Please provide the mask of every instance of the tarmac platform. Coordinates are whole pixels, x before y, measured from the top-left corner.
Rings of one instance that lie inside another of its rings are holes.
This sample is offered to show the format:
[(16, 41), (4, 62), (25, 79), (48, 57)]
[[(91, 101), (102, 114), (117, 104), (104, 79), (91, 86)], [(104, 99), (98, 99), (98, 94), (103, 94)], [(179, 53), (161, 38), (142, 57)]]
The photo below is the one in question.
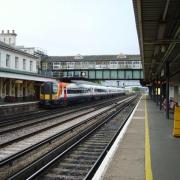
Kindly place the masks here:
[(143, 96), (132, 114), (123, 130), (120, 134), (112, 147), (108, 153), (102, 164), (95, 175), (93, 179), (114, 180), (169, 180), (180, 180), (180, 138), (173, 137), (172, 133), (173, 131), (173, 119), (166, 119), (164, 110), (160, 111), (156, 103), (151, 100), (147, 97)]
[(38, 108), (38, 101), (28, 101), (30, 102), (25, 102), (9, 103), (4, 103), (0, 104), (0, 118), (5, 116), (10, 115), (16, 114), (24, 112), (32, 111)]

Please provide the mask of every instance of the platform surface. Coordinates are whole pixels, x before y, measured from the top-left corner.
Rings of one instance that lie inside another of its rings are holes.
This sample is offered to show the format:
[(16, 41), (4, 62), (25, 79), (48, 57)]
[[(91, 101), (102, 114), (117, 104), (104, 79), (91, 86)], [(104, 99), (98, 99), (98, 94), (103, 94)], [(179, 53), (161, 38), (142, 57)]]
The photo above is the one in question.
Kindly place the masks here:
[[(108, 163), (108, 167), (106, 169), (101, 175), (98, 179), (109, 180), (151, 180), (180, 180), (180, 138), (176, 138), (172, 136), (173, 124), (173, 119), (167, 120), (165, 117), (165, 111), (160, 111), (156, 103), (144, 96), (139, 103), (125, 134), (121, 141), (119, 143), (114, 154), (110, 159)], [(147, 126), (145, 126), (145, 122), (147, 122)], [(152, 175), (148, 172), (152, 172)], [(149, 140), (149, 146), (148, 143), (148, 138)]]
[(173, 119), (166, 119), (165, 117), (165, 113), (162, 111), (160, 111), (158, 106), (151, 100), (147, 100), (148, 116), (150, 133), (151, 155), (152, 167), (152, 171), (154, 179), (155, 180), (180, 180), (180, 138), (174, 137), (173, 136)]
[(3, 102), (0, 103), (0, 107), (9, 107), (14, 106), (27, 105), (32, 104), (36, 104), (40, 101), (26, 101), (22, 102), (17, 102), (13, 103)]

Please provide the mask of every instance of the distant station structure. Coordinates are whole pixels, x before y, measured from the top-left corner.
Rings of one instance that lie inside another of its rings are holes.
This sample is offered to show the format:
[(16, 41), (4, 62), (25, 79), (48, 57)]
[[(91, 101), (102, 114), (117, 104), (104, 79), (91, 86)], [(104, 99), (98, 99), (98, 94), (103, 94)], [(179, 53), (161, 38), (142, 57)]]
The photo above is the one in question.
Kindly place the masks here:
[(40, 86), (43, 82), (59, 80), (68, 82), (72, 80), (138, 80), (143, 79), (143, 73), (140, 55), (127, 55), (123, 54), (107, 55), (82, 55), (78, 54), (74, 56), (48, 56), (46, 51), (39, 48), (32, 47), (28, 47), (16, 45), (16, 39), (17, 35), (14, 30), (11, 31), (7, 30), (6, 33), (3, 29), (0, 34), (0, 102), (7, 102), (28, 101), (36, 99), (39, 99), (40, 90)]
[(47, 70), (52, 71), (54, 77), (62, 79), (63, 78), (79, 78), (81, 77), (90, 80), (136, 80), (143, 79), (143, 72), (142, 68), (141, 59), (139, 55), (127, 55), (123, 54), (109, 55), (83, 55), (83, 56), (79, 54), (75, 56), (50, 56), (42, 61), (42, 68), (45, 72)]

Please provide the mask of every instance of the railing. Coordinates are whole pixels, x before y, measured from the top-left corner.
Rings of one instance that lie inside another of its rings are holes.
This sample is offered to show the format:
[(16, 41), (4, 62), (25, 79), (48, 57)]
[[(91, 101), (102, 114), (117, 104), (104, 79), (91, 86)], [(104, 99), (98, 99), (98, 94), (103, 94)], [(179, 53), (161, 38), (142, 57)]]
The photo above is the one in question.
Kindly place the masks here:
[(53, 77), (53, 72), (48, 70), (38, 70), (38, 74), (41, 76), (46, 77)]
[(99, 70), (82, 70), (78, 69), (80, 70), (69, 70), (53, 71), (53, 77), (60, 78), (84, 78), (88, 79), (109, 80), (128, 79), (132, 79), (136, 80), (143, 79), (143, 70), (139, 69), (131, 69), (121, 70), (117, 69)]

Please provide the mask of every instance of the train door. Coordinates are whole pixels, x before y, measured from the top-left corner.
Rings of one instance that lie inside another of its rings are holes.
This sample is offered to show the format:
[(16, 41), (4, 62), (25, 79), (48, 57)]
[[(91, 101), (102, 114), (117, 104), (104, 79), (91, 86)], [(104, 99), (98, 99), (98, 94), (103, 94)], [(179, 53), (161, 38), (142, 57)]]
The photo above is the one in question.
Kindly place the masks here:
[(58, 94), (57, 95), (59, 100), (62, 96), (63, 94), (63, 92), (62, 83), (60, 82), (59, 81), (58, 88)]
[(52, 93), (53, 87), (53, 83), (51, 81), (50, 86), (50, 101), (52, 101), (52, 95), (53, 91)]
[(67, 101), (67, 89), (65, 85), (64, 88), (64, 101)]

